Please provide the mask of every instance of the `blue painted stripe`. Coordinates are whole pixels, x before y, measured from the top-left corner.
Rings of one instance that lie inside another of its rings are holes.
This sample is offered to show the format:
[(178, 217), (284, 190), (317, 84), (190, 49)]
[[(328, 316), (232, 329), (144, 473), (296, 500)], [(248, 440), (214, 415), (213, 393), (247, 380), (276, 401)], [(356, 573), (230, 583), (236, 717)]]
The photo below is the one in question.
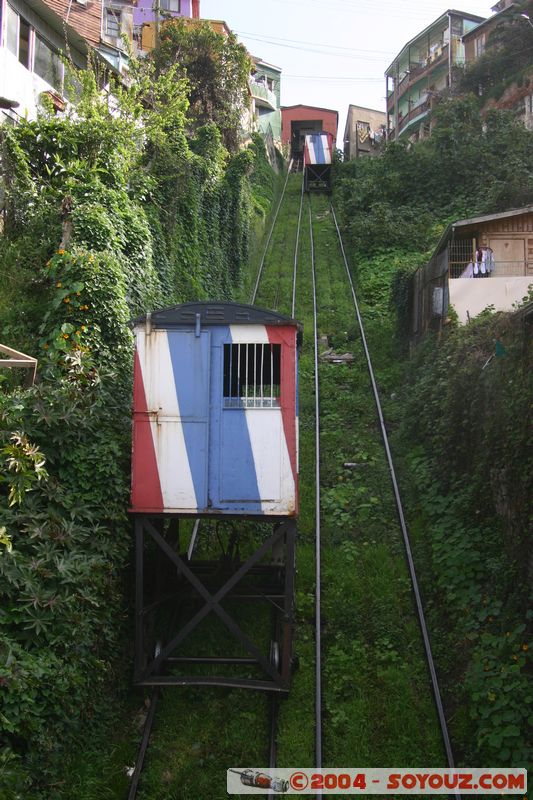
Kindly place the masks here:
[(325, 164), (324, 148), (323, 143), (323, 138), (321, 134), (315, 135), (315, 139), (314, 143), (315, 149), (316, 164)]
[(210, 373), (210, 333), (203, 330), (198, 338), (193, 331), (178, 330), (167, 332), (168, 342), (180, 415), (188, 460), (196, 498), (196, 507), (200, 510), (207, 508), (208, 459), (209, 447), (209, 395)]

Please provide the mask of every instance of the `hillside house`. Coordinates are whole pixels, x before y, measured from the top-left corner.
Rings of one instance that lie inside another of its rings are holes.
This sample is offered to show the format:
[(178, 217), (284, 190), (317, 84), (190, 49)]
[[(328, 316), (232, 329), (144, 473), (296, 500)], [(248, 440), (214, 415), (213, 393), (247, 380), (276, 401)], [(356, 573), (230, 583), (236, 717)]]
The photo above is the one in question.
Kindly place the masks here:
[(266, 137), (278, 144), (281, 140), (281, 107), (280, 103), (281, 93), (281, 69), (262, 60), (252, 56), (253, 66), (249, 84), (254, 108), (255, 120), (259, 131)]
[[(531, 21), (522, 16), (523, 7), (511, 0), (501, 0), (491, 9), (495, 14), (483, 22), (463, 36), (463, 41), (465, 48), (465, 64), (467, 68), (472, 65), (482, 56), (491, 50), (491, 36), (498, 28), (511, 27), (516, 31), (521, 27), (530, 25)], [(516, 81), (507, 81), (498, 96), (489, 96), (483, 104), (482, 114), (493, 108), (511, 110), (522, 120), (527, 129), (533, 130), (533, 66), (523, 74), (521, 69)], [(501, 78), (511, 78), (508, 74)]]
[(429, 134), (429, 125), (428, 118), (433, 96), (451, 87), (454, 79), (453, 67), (465, 63), (465, 47), (462, 36), (483, 21), (482, 17), (455, 10), (448, 10), (406, 44), (390, 65), (386, 71), (387, 127), (389, 139), (409, 138), (414, 141)]
[(350, 104), (348, 111), (344, 134), (344, 157), (346, 161), (363, 156), (372, 156), (379, 153), (379, 145), (386, 139), (386, 131), (387, 117), (385, 112)]
[(497, 311), (509, 311), (527, 295), (529, 287), (533, 285), (533, 206), (457, 221), (448, 226), (428, 263), (416, 271), (412, 279), (411, 294), (411, 333), (416, 338), (430, 329), (440, 329), (447, 318), (450, 306), (455, 310), (461, 323), (465, 323), (491, 305)]
[(0, 0), (0, 106), (1, 118), (15, 121), (19, 118), (36, 118), (40, 94), (47, 94), (59, 111), (65, 107), (65, 70), (61, 55), (68, 52), (75, 66), (85, 70), (89, 52), (95, 52), (118, 72), (126, 71), (128, 59), (122, 38), (123, 34), (131, 36), (132, 26), (132, 0), (94, 0), (90, 3), (68, 0)]
[(148, 23), (153, 23), (157, 20), (164, 21), (165, 19), (182, 17), (196, 19), (200, 19), (200, 0), (155, 0), (137, 0), (133, 15), (134, 37), (137, 47), (142, 50), (141, 44), (143, 33), (143, 26)]

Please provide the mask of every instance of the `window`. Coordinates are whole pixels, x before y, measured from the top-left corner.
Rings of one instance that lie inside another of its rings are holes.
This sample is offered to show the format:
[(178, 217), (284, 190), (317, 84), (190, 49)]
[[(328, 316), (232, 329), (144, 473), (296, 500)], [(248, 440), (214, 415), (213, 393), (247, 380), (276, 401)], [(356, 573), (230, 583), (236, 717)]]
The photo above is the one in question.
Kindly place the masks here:
[(28, 69), (30, 68), (30, 62), (29, 58), (30, 50), (29, 46), (30, 32), (30, 25), (22, 18), (20, 18), (19, 23), (19, 53), (18, 51), (19, 62)]
[(36, 34), (35, 41), (34, 72), (53, 87), (59, 91), (62, 89), (63, 66), (59, 56), (46, 41)]
[(266, 343), (224, 344), (224, 408), (280, 408), (280, 375), (281, 345)]
[(160, 6), (161, 10), (177, 13), (181, 13), (181, 0), (160, 0)]
[(27, 21), (21, 17), (8, 3), (7, 7), (6, 32), (6, 46), (8, 50), (18, 57), (21, 64), (29, 69), (30, 67), (30, 49), (29, 45), (30, 37), (30, 27)]
[(18, 56), (19, 19), (18, 15), (8, 3), (7, 7), (6, 24), (6, 46), (8, 50), (16, 56)]
[(105, 35), (114, 38), (119, 38), (121, 34), (121, 12), (110, 8), (105, 8)]
[(485, 34), (481, 35), (474, 39), (475, 53), (476, 58), (480, 57), (483, 53), (485, 49)]

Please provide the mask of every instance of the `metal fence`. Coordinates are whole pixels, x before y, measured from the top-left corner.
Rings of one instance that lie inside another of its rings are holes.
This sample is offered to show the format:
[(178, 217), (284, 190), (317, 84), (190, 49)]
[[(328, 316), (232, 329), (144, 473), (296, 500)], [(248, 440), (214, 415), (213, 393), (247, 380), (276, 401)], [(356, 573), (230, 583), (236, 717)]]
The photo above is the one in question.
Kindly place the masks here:
[[(467, 258), (460, 261), (449, 261), (450, 279), (463, 278), (472, 278), (481, 276), (490, 277), (518, 277), (528, 275), (528, 262), (523, 260), (521, 261), (494, 261), (493, 270), (488, 274), (485, 267), (485, 274), (481, 269), (476, 273), (474, 263), (471, 258)], [(531, 267), (533, 273), (533, 263)]]

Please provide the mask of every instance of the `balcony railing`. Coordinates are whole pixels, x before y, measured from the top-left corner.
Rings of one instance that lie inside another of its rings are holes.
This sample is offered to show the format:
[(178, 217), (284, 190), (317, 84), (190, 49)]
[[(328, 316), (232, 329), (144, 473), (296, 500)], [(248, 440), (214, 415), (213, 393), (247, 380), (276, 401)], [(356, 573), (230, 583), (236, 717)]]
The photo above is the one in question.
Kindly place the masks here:
[[(429, 100), (426, 100), (421, 103), (410, 110), (409, 113), (399, 117), (398, 124), (398, 131), (400, 132), (414, 119), (429, 111), (430, 106)], [(393, 138), (396, 128), (393, 128), (389, 134), (390, 138)]]
[(262, 105), (270, 108), (273, 110), (277, 110), (277, 100), (276, 96), (263, 82), (259, 82), (252, 80), (250, 80), (249, 84), (252, 95), (258, 105)]
[[(412, 84), (424, 76), (428, 74), (436, 67), (446, 62), (448, 58), (449, 45), (445, 44), (442, 49), (432, 56), (430, 56), (422, 63), (415, 62), (410, 64), (409, 70), (399, 82), (397, 87), (398, 95), (398, 99), (402, 97)], [(390, 111), (394, 104), (394, 91), (388, 97)]]
[(451, 279), (466, 278), (480, 278), (521, 277), (531, 275), (533, 283), (533, 262), (521, 261), (499, 261), (495, 258), (493, 272), (483, 274), (478, 269), (478, 275), (474, 275), (474, 263), (465, 261), (449, 263), (449, 275)]

